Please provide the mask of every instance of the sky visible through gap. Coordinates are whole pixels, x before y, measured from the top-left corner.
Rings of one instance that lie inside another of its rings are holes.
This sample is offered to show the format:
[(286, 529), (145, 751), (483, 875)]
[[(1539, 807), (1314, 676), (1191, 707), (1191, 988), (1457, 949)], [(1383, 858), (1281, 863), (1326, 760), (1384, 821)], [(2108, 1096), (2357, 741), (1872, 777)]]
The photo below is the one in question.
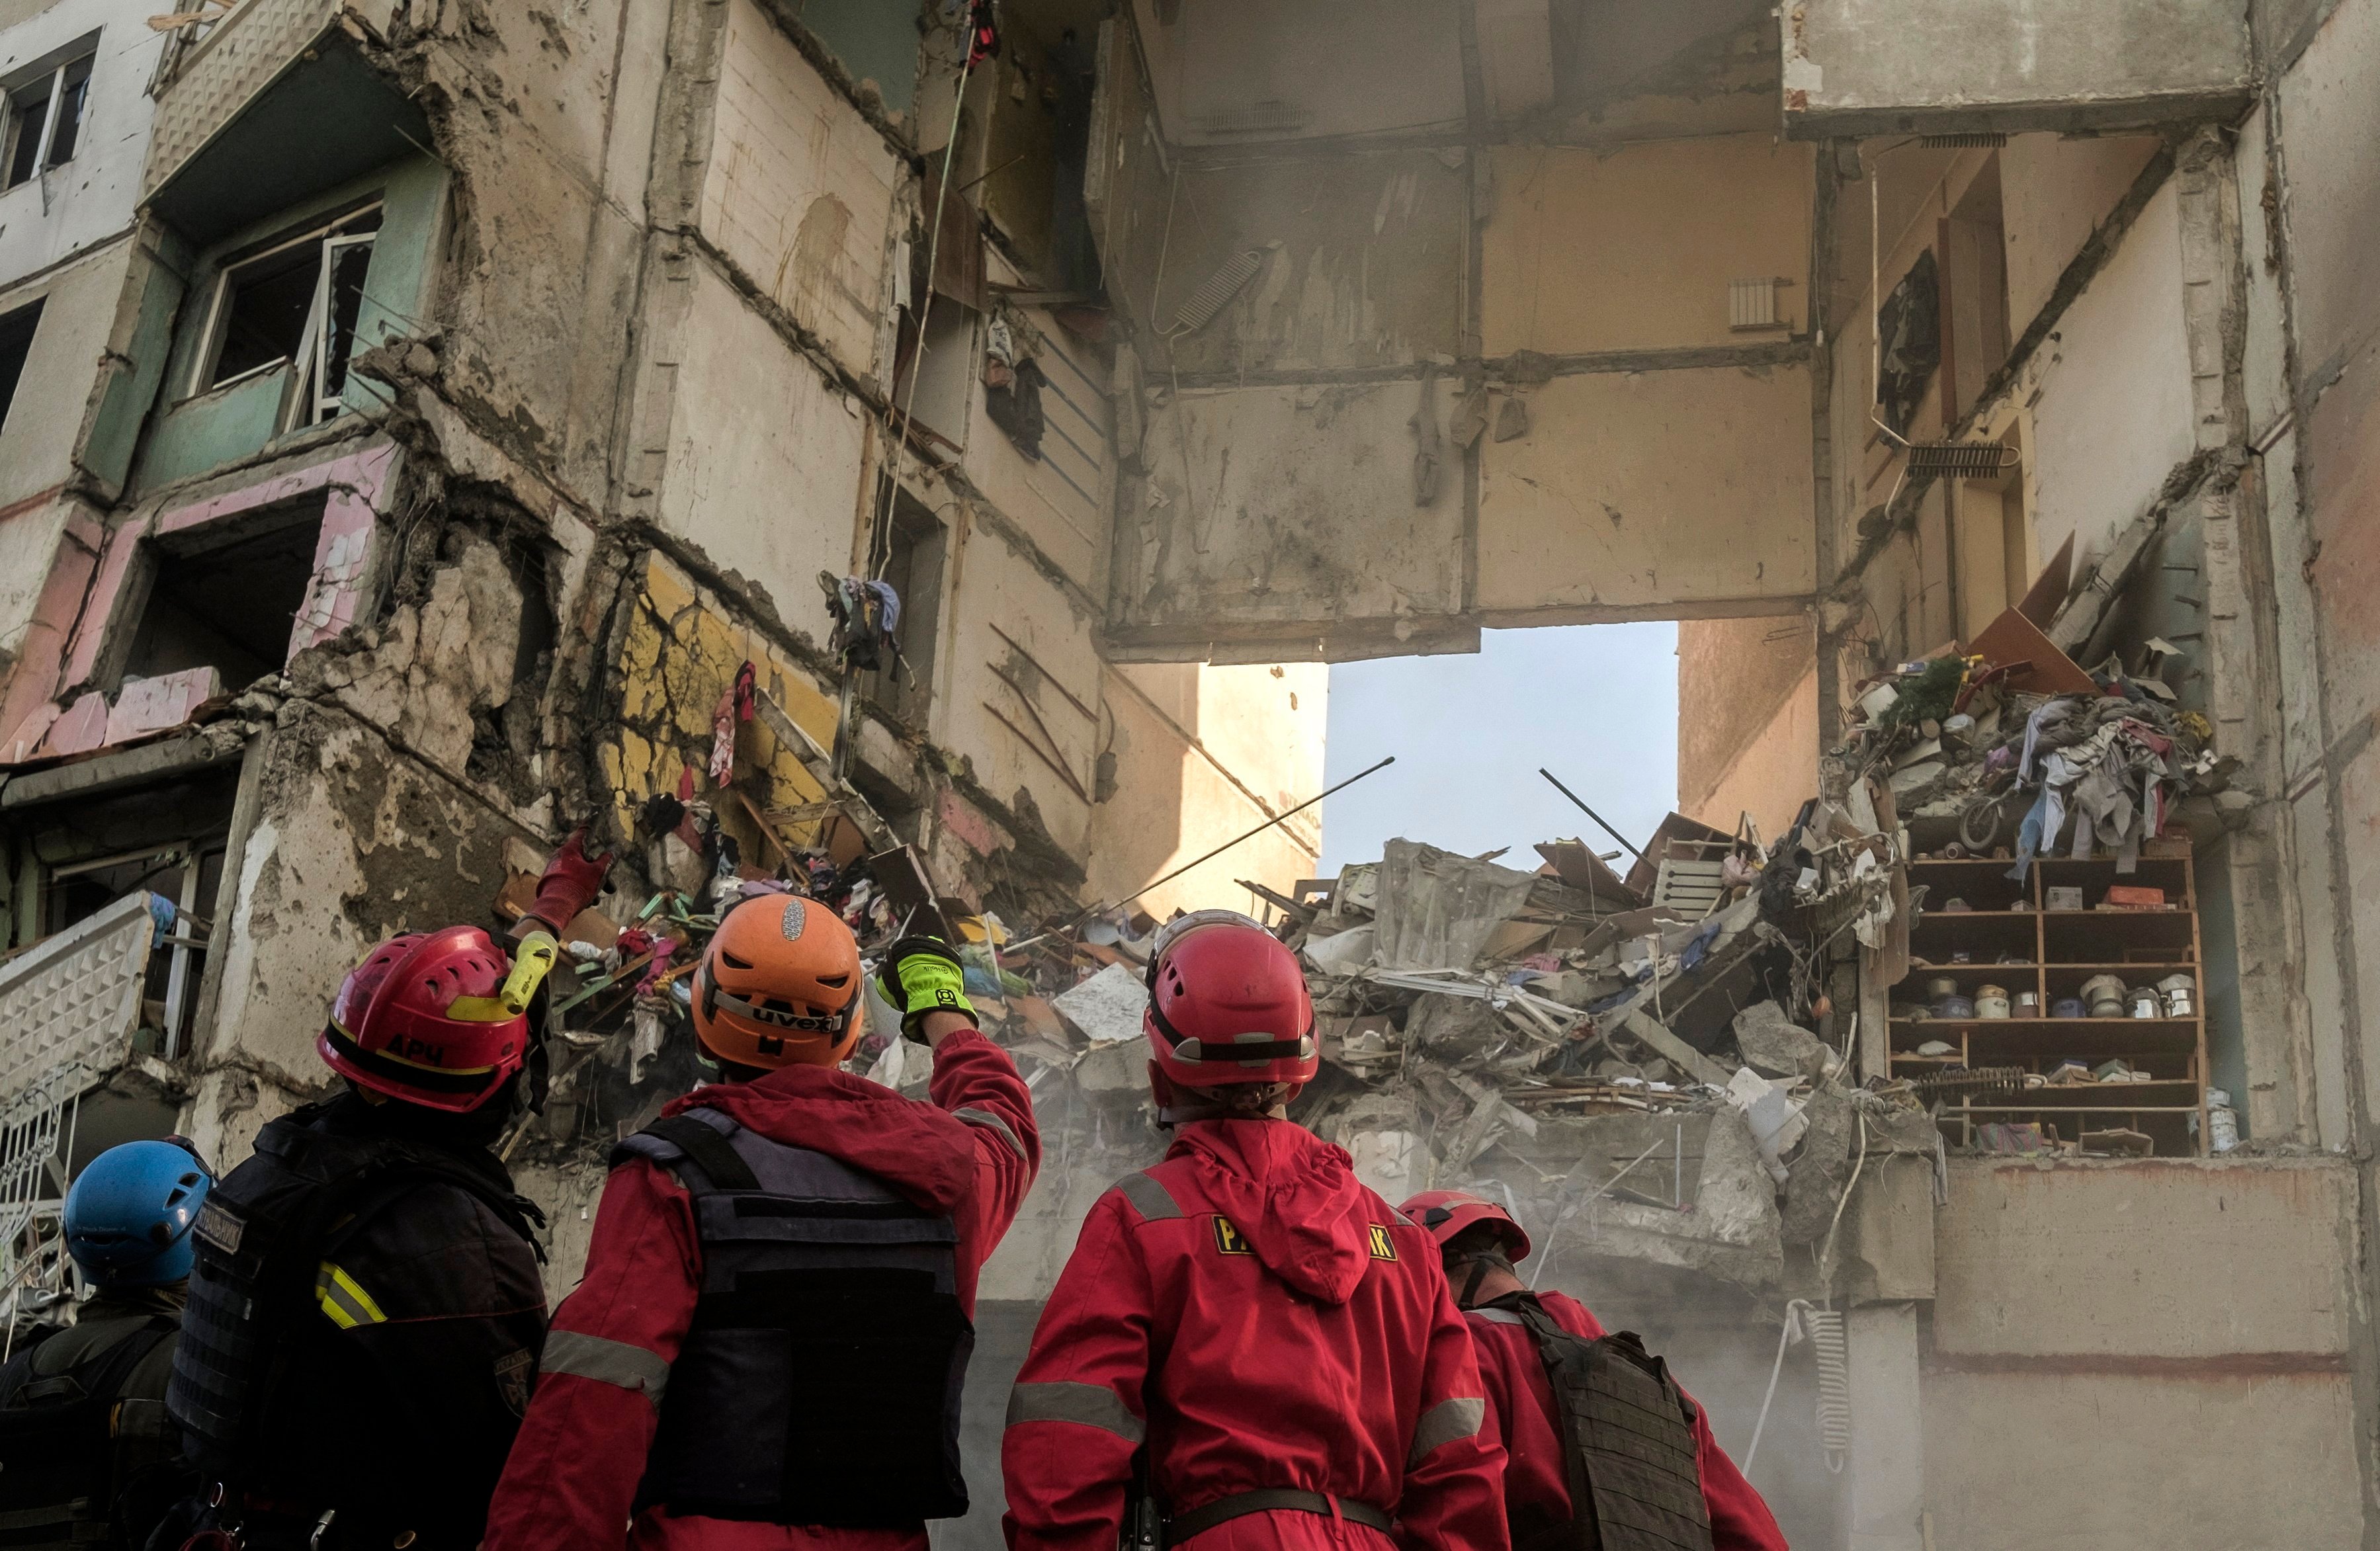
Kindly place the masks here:
[(1657, 623), (1485, 631), (1479, 654), (1383, 659), (1334, 665), (1330, 673), (1326, 785), (1333, 784), (1392, 754), (1397, 763), (1325, 802), (1321, 877), (1334, 877), (1342, 866), (1377, 860), (1386, 841), (1402, 836), (1472, 855), (1509, 845), (1505, 865), (1535, 870), (1533, 842), (1574, 835), (1607, 852), (1618, 846), (1537, 773), (1547, 767), (1633, 842), (1641, 845), (1674, 803), (1677, 787), (1677, 626)]

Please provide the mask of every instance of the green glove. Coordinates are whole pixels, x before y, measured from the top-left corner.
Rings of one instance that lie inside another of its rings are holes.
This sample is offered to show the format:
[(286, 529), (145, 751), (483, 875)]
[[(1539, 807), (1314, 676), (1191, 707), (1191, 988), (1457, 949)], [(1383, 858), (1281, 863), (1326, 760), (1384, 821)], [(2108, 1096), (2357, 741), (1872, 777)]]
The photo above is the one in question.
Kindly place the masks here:
[(939, 1011), (962, 1014), (973, 1023), (977, 1013), (965, 994), (963, 964), (952, 949), (939, 938), (917, 934), (895, 941), (885, 952), (877, 975), (887, 997), (903, 1014), (902, 1031), (905, 1037), (923, 1042), (922, 1023), (926, 1013)]

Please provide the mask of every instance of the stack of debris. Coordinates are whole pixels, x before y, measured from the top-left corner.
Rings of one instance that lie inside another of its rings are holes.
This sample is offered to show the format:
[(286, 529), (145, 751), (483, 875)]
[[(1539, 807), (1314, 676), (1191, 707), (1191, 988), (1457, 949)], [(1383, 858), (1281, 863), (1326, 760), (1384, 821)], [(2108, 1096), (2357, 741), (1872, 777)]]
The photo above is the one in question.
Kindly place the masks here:
[(2111, 645), (2095, 670), (2080, 668), (2059, 642), (2103, 638), (2105, 592), (2086, 584), (2063, 609), (2064, 565), (2055, 562), (2024, 602), (2008, 611), (1963, 648), (1955, 643), (1859, 685), (1849, 737), (1834, 756), (1857, 775), (1882, 775), (1923, 855), (2005, 857), (2021, 881), (2036, 855), (2112, 854), (2123, 873), (2132, 870), (2143, 840), (2165, 834), (2182, 798), (2223, 792), (2231, 768), (2212, 750), (2212, 726), (2201, 712), (2180, 709), (2168, 677), (2181, 651), (2162, 637), (2148, 637), (2128, 652)]

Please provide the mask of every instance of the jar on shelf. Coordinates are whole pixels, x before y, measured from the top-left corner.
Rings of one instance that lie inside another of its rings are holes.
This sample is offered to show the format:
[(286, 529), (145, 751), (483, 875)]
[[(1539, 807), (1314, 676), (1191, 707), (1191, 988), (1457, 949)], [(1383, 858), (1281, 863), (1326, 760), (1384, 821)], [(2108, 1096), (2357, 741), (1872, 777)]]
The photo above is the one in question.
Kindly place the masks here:
[(2237, 1112), (2231, 1108), (2228, 1091), (2209, 1087), (2206, 1093), (2209, 1148), (2217, 1155), (2236, 1149), (2240, 1144)]
[(2081, 988), (2082, 998), (2087, 1005), (2089, 1017), (2112, 1018), (2125, 1016), (2128, 989), (2119, 976), (2103, 973), (2086, 980)]
[(2010, 1017), (2011, 1004), (2007, 989), (1997, 985), (1985, 984), (1979, 987), (1974, 999), (1975, 1015), (1978, 1019), (2003, 1020)]

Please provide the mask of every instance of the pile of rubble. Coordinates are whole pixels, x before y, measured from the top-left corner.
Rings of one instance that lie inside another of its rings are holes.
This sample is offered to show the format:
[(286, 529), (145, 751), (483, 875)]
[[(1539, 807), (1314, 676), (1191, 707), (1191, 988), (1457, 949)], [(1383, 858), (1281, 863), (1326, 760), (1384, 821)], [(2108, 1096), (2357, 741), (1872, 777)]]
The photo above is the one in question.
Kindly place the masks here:
[[(2036, 855), (2113, 854), (2124, 872), (2137, 860), (2143, 840), (2163, 833), (2177, 805), (2189, 794), (2219, 792), (2227, 770), (2211, 747), (2212, 727), (2197, 710), (2174, 710), (2161, 680), (2130, 671), (2115, 657), (2096, 674), (2082, 673), (2060, 654), (2048, 665), (1977, 651), (1909, 662), (1865, 686), (1846, 746), (1839, 753), (1860, 775), (1885, 774), (1897, 806), (1931, 856), (2007, 858), (2018, 880)], [(2155, 638), (2142, 648), (2152, 662), (2175, 648)]]
[[(1937, 1138), (1912, 1092), (1862, 1093), (1847, 1054), (1799, 1022), (1829, 1010), (1823, 966), (1833, 943), (1880, 932), (1895, 910), (1888, 839), (1815, 802), (1791, 833), (1772, 847), (1672, 815), (1625, 878), (1575, 839), (1538, 846), (1545, 864), (1534, 873), (1399, 839), (1379, 860), (1283, 895), (1253, 885), (1307, 967), (1322, 1038), (1323, 1072), (1292, 1109), (1296, 1120), (1349, 1149), (1366, 1181), (1393, 1200), (1424, 1188), (1461, 1185), (1495, 1191), (1577, 1246), (1710, 1272), (1751, 1287), (1780, 1285), (1786, 1246), (1827, 1238), (1859, 1157), (1891, 1149), (1935, 1156)], [(1091, 1111), (1083, 1140), (1123, 1153), (1148, 1146), (1142, 975), (1156, 921), (1119, 911), (990, 949), (1003, 988), (977, 1002), (1049, 1108)]]
[(1859, 684), (1845, 743), (1829, 756), (1844, 782), (1881, 777), (1923, 856), (2007, 858), (2017, 879), (2035, 855), (2112, 854), (2128, 873), (2143, 840), (2164, 833), (2178, 804), (2197, 795), (2223, 804), (2234, 764), (2213, 750), (2213, 727), (2200, 711), (2181, 709), (2177, 685), (2198, 676), (2180, 648), (2140, 628), (2136, 580), (2154, 554), (2162, 517), (2154, 511), (2130, 524), (2096, 565), (2076, 576), (2070, 537), (2021, 600), (1963, 646), (1954, 643)]
[[(1911, 1084), (1860, 1086), (1848, 959), (1905, 938), (1907, 893), (1888, 794), (1855, 780), (1840, 802), (1812, 801), (1774, 843), (1670, 815), (1623, 876), (1579, 840), (1548, 842), (1533, 872), (1399, 839), (1377, 861), (1283, 894), (1251, 884), (1281, 938), (1306, 963), (1322, 1036), (1323, 1073), (1299, 1098), (1294, 1118), (1350, 1150), (1366, 1180), (1392, 1199), (1433, 1186), (1490, 1189), (1575, 1246), (1703, 1271), (1755, 1288), (1785, 1283), (1788, 1245), (1829, 1253), (1852, 1177), (1879, 1150), (1936, 1156), (1939, 1141)], [(820, 813), (748, 813), (774, 852), (748, 859), (692, 791), (646, 805), (624, 876), (647, 879), (563, 933), (571, 963), (554, 986), (558, 1049), (551, 1101), (519, 1136), (566, 1148), (605, 1145), (699, 1078), (690, 1029), (691, 972), (726, 910), (755, 894), (799, 891), (838, 911), (870, 956), (906, 930), (929, 929), (960, 945), (971, 1000), (1034, 1087), (1062, 1191), (1143, 1165), (1161, 1145), (1147, 1109), (1142, 979), (1158, 921), (1127, 906), (1014, 927), (999, 912), (939, 891), (916, 850), (897, 843), (855, 792), (832, 785)], [(900, 1091), (921, 1093), (929, 1073), (923, 1052), (888, 1036), (899, 1022), (870, 986), (870, 1030), (853, 1068)], [(496, 903), (499, 916), (517, 915), (534, 886), (534, 859), (525, 856)]]

